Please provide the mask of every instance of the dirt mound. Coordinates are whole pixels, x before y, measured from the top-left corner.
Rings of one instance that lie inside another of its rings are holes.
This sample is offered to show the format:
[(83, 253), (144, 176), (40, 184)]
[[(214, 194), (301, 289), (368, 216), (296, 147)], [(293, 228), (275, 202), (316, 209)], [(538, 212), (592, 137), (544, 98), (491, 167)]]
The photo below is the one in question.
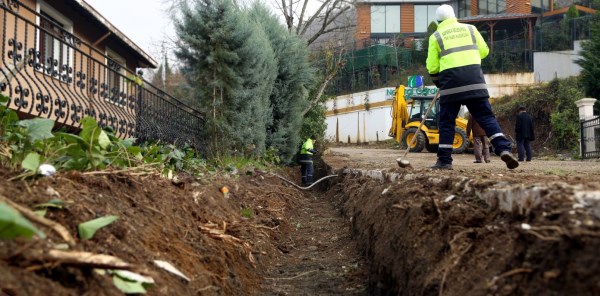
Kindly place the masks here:
[[(72, 251), (81, 251), (114, 256), (134, 265), (142, 273), (152, 276), (156, 283), (146, 291), (151, 295), (278, 295), (296, 294), (315, 295), (364, 295), (366, 288), (364, 264), (349, 235), (348, 223), (330, 201), (317, 198), (317, 191), (303, 192), (293, 188), (274, 175), (258, 171), (251, 171), (229, 176), (212, 176), (200, 180), (179, 175), (179, 181), (173, 182), (158, 176), (139, 176), (101, 172), (82, 173), (78, 172), (59, 173), (55, 176), (31, 181), (7, 181), (17, 174), (0, 168), (0, 195), (28, 208), (55, 198), (68, 202), (64, 209), (49, 209), (45, 217), (65, 226), (72, 236), (77, 236), (77, 224), (106, 215), (116, 215), (120, 218), (112, 224), (98, 231), (91, 240), (77, 242)], [(52, 250), (65, 241), (49, 228), (37, 225), (48, 235), (47, 239), (0, 241), (0, 295), (123, 295), (113, 284), (111, 277), (88, 266), (72, 266), (59, 261), (48, 262), (40, 258), (40, 251)], [(154, 266), (153, 260), (168, 261), (192, 280), (187, 281)], [(296, 170), (286, 170), (280, 173), (292, 180), (300, 179)], [(225, 185), (230, 192), (225, 196), (219, 189)]]
[[(598, 205), (593, 206), (575, 197), (587, 194), (598, 194), (599, 183), (569, 185), (551, 176), (517, 176), (513, 178), (483, 178), (476, 172), (459, 172), (452, 175), (441, 175), (425, 171), (414, 173), (392, 169), (398, 175), (398, 182), (383, 182), (367, 177), (348, 175), (329, 193), (331, 198), (337, 200), (344, 213), (352, 222), (352, 235), (365, 252), (370, 264), (370, 294), (382, 295), (598, 295), (600, 291), (599, 257), (596, 252), (600, 246), (600, 223)], [(516, 205), (516, 200), (528, 201), (523, 205)]]
[[(255, 174), (237, 179), (218, 177), (197, 181), (191, 178), (176, 185), (158, 176), (133, 176), (118, 174), (68, 172), (59, 174), (55, 177), (29, 181), (9, 182), (10, 172), (2, 170), (0, 194), (18, 203), (29, 207), (56, 198), (71, 202), (64, 210), (50, 209), (46, 217), (65, 226), (73, 236), (77, 234), (77, 224), (105, 215), (118, 215), (119, 220), (98, 232), (92, 240), (78, 242), (74, 250), (112, 255), (150, 271), (157, 283), (148, 292), (152, 294), (173, 295), (211, 294), (230, 295), (256, 293), (260, 287), (260, 266), (268, 265), (278, 251), (268, 238), (276, 227), (283, 222), (290, 205), (288, 200), (298, 196), (297, 192), (284, 186), (272, 185), (281, 183), (276, 179)], [(32, 260), (28, 252), (35, 249), (48, 249), (63, 241), (49, 229), (42, 228), (49, 237), (46, 241), (34, 240), (30, 242), (24, 240), (0, 241), (0, 280), (1, 291), (10, 295), (40, 295), (121, 294), (112, 283), (110, 277), (93, 272), (91, 268), (71, 267)], [(163, 260), (171, 263), (192, 280), (188, 282), (153, 266), (152, 260)], [(218, 189), (222, 186), (229, 186), (230, 192), (226, 198)], [(240, 214), (245, 211), (245, 218)]]

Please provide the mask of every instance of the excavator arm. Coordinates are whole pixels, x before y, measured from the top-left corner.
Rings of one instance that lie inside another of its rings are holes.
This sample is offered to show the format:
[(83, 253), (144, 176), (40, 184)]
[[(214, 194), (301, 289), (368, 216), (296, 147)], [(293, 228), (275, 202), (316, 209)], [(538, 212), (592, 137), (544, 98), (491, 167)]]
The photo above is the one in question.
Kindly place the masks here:
[(407, 108), (407, 104), (404, 96), (405, 90), (405, 85), (401, 85), (396, 89), (392, 107), (391, 115), (392, 117), (392, 125), (388, 134), (388, 136), (393, 138), (399, 143), (403, 134), (405, 125), (408, 122), (409, 116)]

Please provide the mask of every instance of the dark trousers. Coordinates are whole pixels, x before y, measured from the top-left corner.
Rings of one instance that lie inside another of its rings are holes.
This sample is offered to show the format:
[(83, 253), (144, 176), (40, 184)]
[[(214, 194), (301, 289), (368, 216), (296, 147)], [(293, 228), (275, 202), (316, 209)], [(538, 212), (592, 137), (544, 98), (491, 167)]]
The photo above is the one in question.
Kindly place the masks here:
[[(530, 144), (530, 140), (526, 139), (519, 139), (521, 140), (517, 140), (518, 160), (522, 162), (525, 158), (527, 161), (531, 161), (532, 157), (532, 152)], [(526, 158), (523, 157), (526, 156)]]
[(303, 155), (300, 155), (299, 162), (301, 166), (300, 170), (301, 172), (302, 180), (302, 184), (305, 185), (311, 185), (313, 182), (313, 174), (314, 170), (313, 166), (312, 155), (305, 154), (301, 154)]
[(440, 104), (440, 116), (439, 129), (440, 137), (438, 151), (438, 161), (442, 164), (452, 164), (452, 145), (454, 141), (455, 129), (455, 121), (460, 109), (461, 105), (466, 105), (470, 113), (484, 130), (491, 143), (494, 148), (494, 152), (498, 155), (504, 151), (511, 151), (512, 148), (511, 143), (502, 132), (493, 112), (490, 104), (487, 98), (483, 99), (475, 99), (466, 101), (445, 103)]

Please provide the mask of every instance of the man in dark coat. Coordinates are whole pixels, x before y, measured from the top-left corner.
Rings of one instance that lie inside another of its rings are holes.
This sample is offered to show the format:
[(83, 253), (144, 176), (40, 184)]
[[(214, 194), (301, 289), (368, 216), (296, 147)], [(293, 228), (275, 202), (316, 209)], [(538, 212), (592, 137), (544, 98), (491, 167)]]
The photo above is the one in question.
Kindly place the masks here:
[(526, 111), (525, 106), (519, 106), (519, 112), (516, 118), (515, 130), (518, 152), (518, 160), (523, 162), (524, 158), (527, 161), (531, 161), (532, 157), (532, 152), (530, 142), (535, 139), (534, 134), (534, 128), (533, 121), (531, 117)]

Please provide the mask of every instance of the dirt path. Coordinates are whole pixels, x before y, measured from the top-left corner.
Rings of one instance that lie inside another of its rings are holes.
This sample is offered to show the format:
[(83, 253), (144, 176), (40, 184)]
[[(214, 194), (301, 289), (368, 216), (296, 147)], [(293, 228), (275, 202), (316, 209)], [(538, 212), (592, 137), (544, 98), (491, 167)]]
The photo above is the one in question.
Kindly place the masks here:
[[(455, 154), (453, 163), (454, 171), (459, 172), (483, 172), (517, 174), (527, 175), (531, 174), (538, 175), (575, 175), (600, 176), (600, 162), (597, 160), (567, 160), (563, 161), (557, 160), (542, 160), (534, 158), (532, 162), (521, 162), (519, 167), (512, 171), (507, 170), (504, 164), (499, 157), (492, 155), (491, 163), (477, 164), (473, 164), (474, 156), (471, 154)], [(390, 149), (377, 149), (360, 146), (356, 147), (333, 147), (329, 149), (329, 154), (324, 156), (327, 163), (334, 168), (339, 168), (344, 167), (366, 169), (398, 169), (395, 159), (403, 155), (404, 150)], [(436, 153), (431, 153), (422, 152), (420, 153), (409, 153), (407, 157), (411, 164), (417, 171), (422, 170), (428, 170), (436, 161)]]
[(282, 253), (268, 270), (263, 286), (265, 295), (366, 295), (366, 282), (365, 263), (363, 257), (358, 253), (355, 242), (350, 237), (349, 223), (340, 216), (339, 209), (335, 208), (329, 199), (323, 198), (323, 194), (315, 191), (310, 191), (304, 194), (297, 209), (291, 213), (287, 220), (290, 227), (288, 234), (283, 237), (278, 246)]

